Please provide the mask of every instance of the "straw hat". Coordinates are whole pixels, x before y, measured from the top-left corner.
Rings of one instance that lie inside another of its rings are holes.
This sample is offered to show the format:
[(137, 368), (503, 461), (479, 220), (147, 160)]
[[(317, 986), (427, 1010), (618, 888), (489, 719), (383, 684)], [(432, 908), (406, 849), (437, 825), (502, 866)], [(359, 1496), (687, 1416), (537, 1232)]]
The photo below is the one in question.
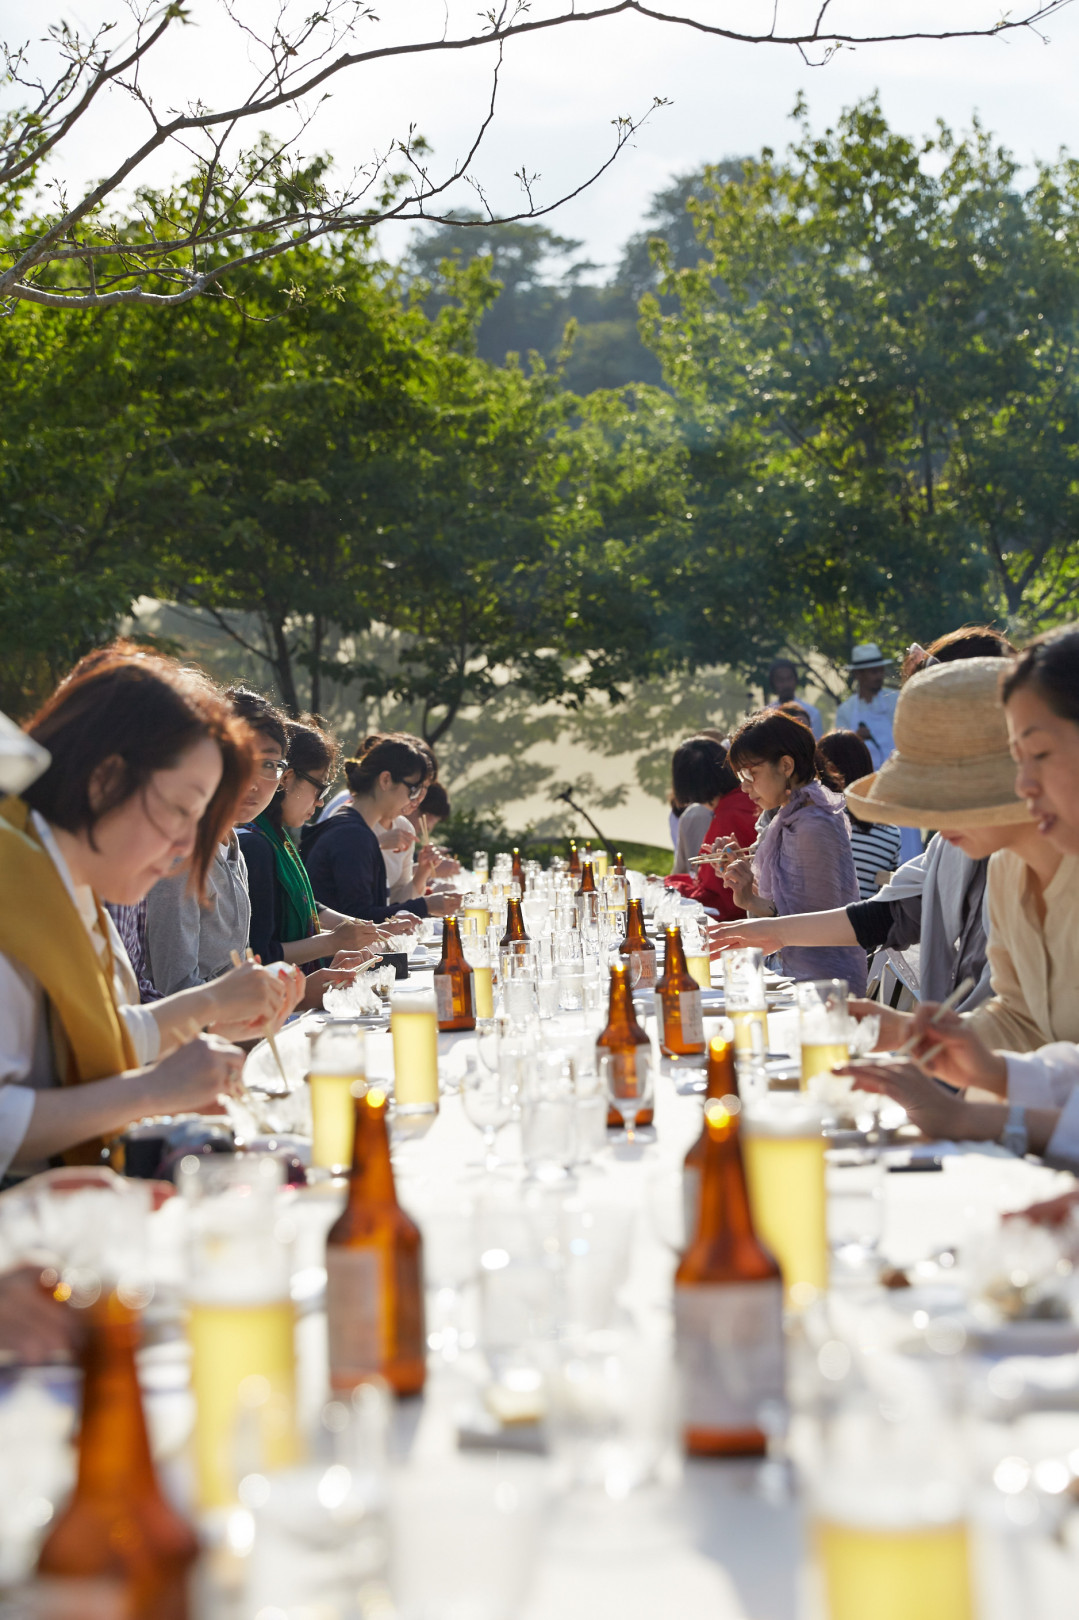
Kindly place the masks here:
[(1015, 792), (1016, 767), (1009, 754), (1004, 714), (999, 697), (999, 676), (1011, 661), (997, 658), (977, 658), (936, 665), (913, 676), (899, 694), (893, 724), (895, 751), (877, 772), (854, 782), (845, 791), (850, 812), (860, 820), (905, 826), (962, 829), (1028, 822), (1030, 813)]
[(894, 663), (893, 659), (882, 656), (879, 646), (875, 643), (867, 643), (853, 646), (851, 662), (844, 667), (849, 674), (862, 670), (885, 667)]

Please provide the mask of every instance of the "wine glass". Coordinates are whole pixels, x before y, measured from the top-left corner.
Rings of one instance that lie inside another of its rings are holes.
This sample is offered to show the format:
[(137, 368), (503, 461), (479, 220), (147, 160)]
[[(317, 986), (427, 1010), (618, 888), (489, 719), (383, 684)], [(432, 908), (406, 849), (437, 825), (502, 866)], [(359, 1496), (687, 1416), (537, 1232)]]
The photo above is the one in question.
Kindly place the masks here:
[(651, 1048), (640, 1044), (628, 1053), (612, 1053), (599, 1056), (600, 1078), (610, 1103), (622, 1117), (627, 1145), (636, 1142), (636, 1119), (638, 1112), (651, 1106), (653, 1094), (653, 1068)]
[(494, 1148), (498, 1131), (512, 1119), (514, 1100), (504, 1081), (502, 1068), (497, 1056), (492, 1067), (477, 1055), (469, 1054), (461, 1084), (461, 1097), (466, 1117), (482, 1134), (484, 1154), (482, 1161), (472, 1161), (472, 1167), (491, 1173), (502, 1164)]

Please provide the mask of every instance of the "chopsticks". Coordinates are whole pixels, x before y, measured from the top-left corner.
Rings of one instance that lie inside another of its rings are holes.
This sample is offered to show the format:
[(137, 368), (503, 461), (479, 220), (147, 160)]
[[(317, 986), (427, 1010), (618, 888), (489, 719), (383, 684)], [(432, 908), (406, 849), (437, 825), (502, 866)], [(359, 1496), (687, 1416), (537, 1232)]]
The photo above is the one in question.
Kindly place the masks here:
[[(287, 1089), (289, 1084), (273, 1033), (267, 1030), (265, 1036), (268, 1045), (273, 1057), (281, 1078)], [(234, 949), (230, 954), (230, 959), (234, 967), (238, 968), (244, 965), (244, 961), (251, 962), (255, 960), (254, 953), (248, 947), (242, 959), (239, 952)]]
[[(966, 977), (940, 1005), (925, 1029), (907, 1039), (897, 1050), (896, 1056), (909, 1055), (928, 1030), (934, 1026), (943, 1014), (951, 1010), (968, 995), (973, 988), (975, 982), (972, 977)], [(925, 1055), (920, 1061), (927, 1063), (943, 1049), (938, 1045)]]
[(421, 814), (418, 818), (419, 832), (419, 842), (421, 847), (426, 847), (429, 843), (429, 830), (427, 817)]

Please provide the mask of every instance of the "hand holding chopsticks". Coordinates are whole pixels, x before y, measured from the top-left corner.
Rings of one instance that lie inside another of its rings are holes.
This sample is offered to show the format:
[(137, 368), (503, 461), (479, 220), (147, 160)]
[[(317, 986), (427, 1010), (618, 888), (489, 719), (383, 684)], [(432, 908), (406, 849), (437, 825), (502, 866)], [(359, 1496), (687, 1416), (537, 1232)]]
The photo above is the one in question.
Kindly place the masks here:
[[(264, 1035), (282, 1080), (287, 1088), (288, 1080), (276, 1043), (273, 1031), (267, 1026)], [(235, 968), (241, 968), (245, 962), (255, 963), (254, 953), (248, 948), (243, 959), (238, 951), (234, 950), (230, 953), (230, 960)]]

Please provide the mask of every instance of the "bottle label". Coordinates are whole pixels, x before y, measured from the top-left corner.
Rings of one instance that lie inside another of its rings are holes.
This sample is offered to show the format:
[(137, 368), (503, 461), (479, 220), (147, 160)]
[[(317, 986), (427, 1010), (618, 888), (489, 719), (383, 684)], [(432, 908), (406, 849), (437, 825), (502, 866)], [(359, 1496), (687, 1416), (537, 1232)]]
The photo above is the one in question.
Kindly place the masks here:
[(326, 1253), (327, 1284), (326, 1293), (330, 1367), (332, 1380), (338, 1384), (360, 1379), (382, 1370), (386, 1353), (383, 1313), (383, 1280), (379, 1254), (373, 1250), (328, 1246)]
[(438, 1022), (443, 1023), (454, 1021), (452, 978), (448, 975), (439, 975), (435, 974), (433, 982), (436, 1001), (436, 1010)]
[(632, 959), (640, 964), (640, 975), (636, 989), (649, 989), (654, 987), (656, 980), (656, 953), (654, 948), (650, 949), (630, 952)]
[(680, 993), (681, 1032), (684, 1044), (703, 1044), (704, 1038), (702, 1006), (700, 988)]
[(676, 1286), (674, 1306), (677, 1359), (682, 1387), (683, 1422), (686, 1427), (731, 1431), (765, 1427), (765, 1406), (784, 1401), (783, 1293), (781, 1280), (770, 1278), (755, 1282)]
[(660, 1044), (664, 1045), (665, 1039), (664, 1006), (662, 994), (657, 991), (654, 995), (654, 1011), (658, 1027), (658, 1036)]

